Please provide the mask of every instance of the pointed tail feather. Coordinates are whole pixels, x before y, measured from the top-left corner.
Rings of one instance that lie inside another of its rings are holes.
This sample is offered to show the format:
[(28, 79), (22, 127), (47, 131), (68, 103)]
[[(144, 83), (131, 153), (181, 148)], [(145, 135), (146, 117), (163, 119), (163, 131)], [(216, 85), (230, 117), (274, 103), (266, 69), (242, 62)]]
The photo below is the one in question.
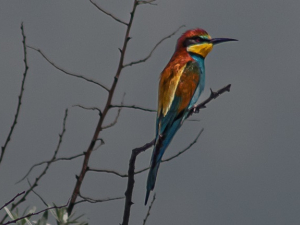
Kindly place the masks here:
[(150, 194), (150, 190), (151, 192), (154, 188), (156, 180), (158, 170), (160, 162), (158, 162), (153, 168), (152, 165), (149, 171), (147, 182), (147, 189), (145, 201), (145, 205), (146, 205)]
[(147, 185), (147, 189), (145, 201), (145, 205), (146, 205), (150, 194), (150, 191), (154, 189), (155, 184), (158, 170), (161, 161), (164, 153), (166, 149), (170, 143), (172, 139), (181, 125), (181, 119), (176, 120), (178, 121), (173, 122), (172, 126), (167, 130), (165, 132), (163, 135), (159, 135), (156, 139), (156, 141), (155, 146), (153, 150), (150, 169), (148, 174)]

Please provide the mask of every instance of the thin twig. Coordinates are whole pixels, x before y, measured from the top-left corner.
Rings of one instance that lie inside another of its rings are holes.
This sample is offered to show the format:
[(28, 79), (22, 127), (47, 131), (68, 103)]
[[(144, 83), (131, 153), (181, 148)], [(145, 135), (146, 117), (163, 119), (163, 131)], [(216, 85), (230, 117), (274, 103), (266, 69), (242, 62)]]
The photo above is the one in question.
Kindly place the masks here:
[(13, 224), (11, 223), (16, 223), (16, 222), (26, 218), (28, 218), (32, 216), (37, 215), (43, 212), (53, 209), (58, 209), (62, 208), (67, 207), (68, 203), (69, 205), (69, 200), (65, 205), (58, 207), (59, 206), (48, 207), (45, 209), (35, 213), (30, 213), (24, 216), (11, 221), (9, 221), (3, 224), (4, 225)]
[(120, 113), (122, 109), (123, 103), (124, 105), (124, 100), (126, 93), (124, 93), (123, 96), (120, 107), (119, 106), (118, 111), (114, 121), (108, 125), (102, 127), (102, 130), (112, 127), (116, 124), (120, 115)]
[(56, 161), (59, 161), (56, 158), (57, 155), (60, 148), (60, 147), (62, 140), (64, 134), (66, 130), (65, 128), (66, 124), (66, 120), (68, 115), (68, 109), (65, 110), (65, 115), (63, 121), (63, 129), (61, 134), (59, 134), (59, 141), (55, 151), (54, 154), (50, 160), (41, 162), (33, 165), (22, 179), (21, 179), (16, 183), (19, 183), (25, 179), (35, 167), (39, 166), (43, 164), (47, 164), (47, 166), (46, 168), (50, 166), (50, 164)]
[(125, 204), (123, 216), (123, 220), (122, 225), (128, 225), (129, 221), (131, 206), (133, 204), (132, 199), (132, 195), (135, 181), (134, 178), (134, 174), (136, 157), (142, 152), (146, 150), (152, 146), (154, 144), (155, 140), (154, 140), (150, 142), (141, 147), (133, 149), (129, 163), (128, 176), (127, 188), (125, 194), (126, 199), (125, 200)]
[[(164, 159), (160, 162), (163, 163), (169, 161), (179, 156), (191, 148), (198, 140), (200, 136), (204, 130), (205, 129), (201, 129), (199, 133), (198, 133), (196, 137), (193, 141), (193, 142), (188, 145), (190, 146), (188, 146), (174, 155), (169, 157), (169, 158)], [(128, 174), (121, 173), (113, 170), (103, 169), (97, 169), (89, 168), (88, 171), (96, 172), (107, 173), (113, 174), (118, 176), (122, 178), (124, 178), (128, 177)], [(134, 175), (139, 174), (148, 170), (149, 170), (150, 167), (148, 167), (135, 171)]]
[(18, 102), (17, 109), (15, 115), (14, 120), (9, 133), (6, 139), (5, 143), (1, 148), (0, 163), (0, 165), (2, 161), (6, 150), (6, 148), (10, 140), (11, 140), (12, 134), (17, 123), (17, 120), (19, 116), (20, 112), (21, 104), (22, 104), (22, 100), (24, 89), (25, 82), (27, 75), (28, 67), (29, 69), (27, 62), (27, 55), (26, 42), (26, 38), (23, 25), (23, 21), (21, 24), (21, 31), (23, 39), (22, 44), (23, 42), (24, 61), (25, 70), (24, 71), (23, 76), (20, 93), (18, 97)]
[(110, 105), (110, 108), (127, 108), (136, 109), (149, 112), (157, 112), (156, 110), (145, 108), (133, 105)]
[(99, 146), (94, 147), (93, 152), (97, 150), (103, 145), (106, 143), (102, 140), (104, 139), (99, 138), (98, 140), (101, 140), (99, 144), (97, 145)]
[(173, 156), (170, 157), (166, 159), (163, 159), (161, 162), (163, 163), (171, 160), (178, 157), (179, 156), (191, 148), (198, 140), (198, 139), (204, 130), (203, 127), (198, 134), (195, 139), (191, 144), (190, 142), (190, 145), (184, 149)]
[(36, 51), (41, 54), (43, 58), (47, 61), (54, 67), (64, 73), (71, 76), (82, 79), (95, 84), (101, 87), (107, 91), (109, 92), (109, 89), (104, 85), (92, 79), (86, 77), (82, 75), (72, 73), (65, 70), (58, 66), (47, 57), (41, 50), (34, 47), (28, 46), (27, 44), (27, 47)]
[[(38, 198), (42, 201), (45, 206), (48, 206), (45, 200), (34, 190), (31, 191), (34, 193), (37, 197), (38, 195)], [(31, 184), (28, 178), (27, 181), (29, 185), (30, 187), (31, 185)]]
[(26, 192), (24, 191), (20, 193), (19, 193), (13, 198), (2, 206), (0, 209), (1, 210), (5, 207), (11, 203), (18, 197), (21, 195), (22, 195)]
[(112, 170), (102, 169), (98, 169), (88, 168), (88, 171), (96, 172), (109, 173), (114, 174), (118, 176), (124, 178), (129, 176), (126, 174), (122, 174), (116, 171)]
[(171, 37), (177, 33), (182, 27), (185, 27), (185, 25), (180, 26), (176, 31), (175, 31), (169, 35), (161, 39), (153, 48), (149, 54), (149, 55), (142, 59), (126, 64), (123, 66), (124, 68), (130, 66), (144, 62), (148, 60), (152, 55), (152, 54), (159, 45), (165, 40)]
[(107, 129), (114, 126), (117, 122), (120, 115), (120, 113), (122, 109), (123, 108), (119, 107), (117, 114), (113, 122), (107, 125), (102, 127), (102, 130)]
[(82, 196), (79, 192), (79, 196), (84, 200), (80, 200), (74, 203), (77, 204), (85, 202), (94, 203), (98, 203), (110, 201), (124, 199), (123, 195), (122, 197), (107, 198), (103, 199), (95, 199), (88, 197), (86, 197)]
[(98, 111), (100, 116), (102, 115), (102, 113), (101, 109), (100, 109), (96, 107), (87, 107), (77, 104), (76, 105), (72, 105), (72, 107), (77, 107), (87, 110), (94, 110)]
[(152, 3), (156, 1), (157, 0), (152, 0), (144, 1), (140, 0), (138, 3), (140, 4), (138, 5), (145, 4), (156, 5), (158, 4)]
[[(80, 153), (78, 154), (73, 156), (67, 157), (62, 157), (56, 158), (53, 160), (41, 161), (43, 162), (38, 163), (33, 165), (22, 179), (17, 182), (16, 183), (16, 184), (21, 182), (22, 181), (27, 177), (28, 177), (28, 176), (35, 167), (45, 164), (52, 163), (59, 161), (69, 161), (85, 155), (85, 153)], [(101, 142), (100, 143), (97, 147), (95, 147), (93, 151), (97, 150), (100, 147), (104, 144), (105, 144), (104, 140), (100, 138), (101, 139), (97, 139)]]
[(15, 183), (17, 184), (24, 180), (24, 179), (28, 177), (28, 176), (35, 167), (45, 164), (52, 163), (59, 161), (63, 161), (72, 160), (79, 157), (84, 156), (84, 153), (81, 153), (74, 156), (68, 157), (63, 157), (57, 158), (53, 160), (42, 161), (42, 162), (35, 164), (31, 167), (24, 177)]
[[(68, 109), (66, 109), (63, 121), (63, 127), (62, 132), (63, 133), (59, 134), (59, 140), (57, 146), (57, 147), (51, 160), (47, 164), (47, 165), (37, 178), (36, 177), (34, 182), (26, 192), (23, 196), (17, 203), (13, 204), (9, 211), (11, 211), (15, 208), (21, 203), (25, 201), (27, 196), (28, 195), (32, 192), (35, 187), (37, 187), (38, 183), (43, 176), (45, 175), (56, 156), (60, 148), (60, 146), (62, 142), (64, 134), (66, 130), (65, 128), (67, 116), (68, 114)], [(7, 215), (5, 215), (1, 221), (0, 224), (4, 222), (4, 221), (7, 217)]]
[(128, 24), (120, 19), (119, 19), (112, 14), (106, 11), (99, 6), (91, 0), (89, 1), (99, 10), (112, 18), (118, 22), (123, 24), (127, 26), (130, 25)]
[(153, 198), (150, 205), (145, 218), (143, 221), (143, 225), (145, 225), (149, 216), (150, 216), (150, 212), (155, 200), (156, 200), (156, 195), (154, 192)]

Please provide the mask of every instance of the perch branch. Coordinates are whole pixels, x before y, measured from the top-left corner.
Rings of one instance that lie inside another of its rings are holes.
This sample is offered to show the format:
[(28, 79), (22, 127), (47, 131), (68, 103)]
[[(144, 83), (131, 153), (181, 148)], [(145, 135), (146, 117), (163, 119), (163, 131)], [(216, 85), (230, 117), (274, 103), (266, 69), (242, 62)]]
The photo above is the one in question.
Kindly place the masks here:
[(134, 178), (134, 174), (136, 157), (142, 152), (146, 150), (152, 146), (154, 144), (155, 140), (154, 140), (150, 142), (141, 147), (133, 149), (129, 163), (128, 176), (127, 188), (125, 194), (125, 204), (123, 216), (123, 220), (122, 225), (128, 225), (129, 221), (131, 206), (133, 204), (132, 199), (132, 195), (135, 181)]
[(228, 85), (222, 88), (215, 92), (210, 89), (211, 92), (209, 97), (206, 100), (199, 104), (191, 108), (189, 113), (186, 119), (191, 116), (191, 115), (195, 113), (199, 113), (200, 109), (205, 108), (206, 108), (206, 104), (215, 99), (225, 92), (230, 92), (231, 84), (228, 84)]

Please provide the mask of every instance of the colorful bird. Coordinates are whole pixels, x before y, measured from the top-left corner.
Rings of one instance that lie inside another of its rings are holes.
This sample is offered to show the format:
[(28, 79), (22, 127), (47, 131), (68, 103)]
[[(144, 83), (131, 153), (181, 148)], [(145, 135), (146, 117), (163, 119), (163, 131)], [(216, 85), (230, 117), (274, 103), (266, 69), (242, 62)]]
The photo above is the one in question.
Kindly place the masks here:
[(151, 164), (147, 181), (147, 191), (145, 201), (146, 206), (149, 197), (150, 191), (154, 189), (156, 179), (158, 170), (163, 154), (177, 131), (181, 126), (189, 113), (190, 109), (194, 106), (204, 88), (205, 82), (205, 70), (204, 61), (206, 56), (212, 49), (214, 45), (224, 42), (232, 41), (236, 41), (238, 40), (227, 38), (211, 38), (205, 30), (197, 28), (195, 29), (186, 31), (178, 40), (176, 49), (171, 59), (161, 74), (159, 85), (157, 118), (156, 123), (156, 136), (154, 148), (152, 153)]

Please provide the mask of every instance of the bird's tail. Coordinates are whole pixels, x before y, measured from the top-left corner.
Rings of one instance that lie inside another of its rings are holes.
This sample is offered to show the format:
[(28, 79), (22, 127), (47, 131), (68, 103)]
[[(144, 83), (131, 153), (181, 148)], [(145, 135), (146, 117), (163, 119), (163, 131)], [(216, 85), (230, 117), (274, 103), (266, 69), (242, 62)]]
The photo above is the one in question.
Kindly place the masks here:
[(152, 169), (152, 165), (149, 171), (147, 182), (147, 188), (145, 201), (145, 205), (146, 205), (150, 194), (150, 191), (154, 189), (155, 184), (157, 175), (157, 173), (159, 166), (160, 162), (156, 163), (156, 164)]
[(145, 201), (145, 205), (146, 205), (149, 197), (150, 191), (153, 190), (155, 185), (157, 174), (162, 157), (166, 149), (170, 143), (172, 139), (181, 125), (181, 120), (176, 120), (169, 129), (165, 130), (165, 131), (163, 135), (159, 135), (157, 136), (155, 146), (153, 150), (150, 169), (149, 172), (147, 182), (147, 189)]

